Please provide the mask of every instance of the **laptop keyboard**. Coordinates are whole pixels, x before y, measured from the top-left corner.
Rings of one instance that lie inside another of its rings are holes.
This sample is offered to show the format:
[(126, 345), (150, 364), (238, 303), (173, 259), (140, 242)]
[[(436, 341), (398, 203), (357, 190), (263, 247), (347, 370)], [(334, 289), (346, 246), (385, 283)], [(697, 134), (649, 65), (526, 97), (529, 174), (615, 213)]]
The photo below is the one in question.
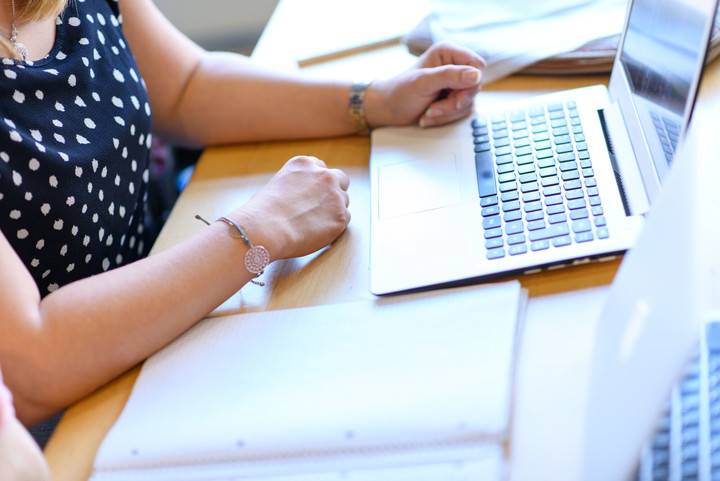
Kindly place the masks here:
[(699, 351), (695, 357), (689, 364), (684, 379), (674, 387), (667, 412), (660, 421), (654, 437), (645, 449), (637, 477), (638, 481), (661, 481), (720, 480), (720, 320), (705, 325), (705, 331)]
[(485, 117), (477, 117), (472, 122), (478, 187), (482, 212), (485, 245), (488, 259), (495, 259), (581, 243), (610, 237), (591, 161), (576, 104), (570, 101)]

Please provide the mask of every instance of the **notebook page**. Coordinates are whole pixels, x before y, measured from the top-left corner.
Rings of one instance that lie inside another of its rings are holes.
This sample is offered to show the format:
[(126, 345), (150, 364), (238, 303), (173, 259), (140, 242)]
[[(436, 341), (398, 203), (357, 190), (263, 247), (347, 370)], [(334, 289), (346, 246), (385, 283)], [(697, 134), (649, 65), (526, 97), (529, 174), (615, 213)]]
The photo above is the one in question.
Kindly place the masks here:
[(400, 466), (453, 464), (461, 460), (473, 461), (499, 457), (497, 446), (506, 436), (510, 407), (517, 320), (524, 297), (518, 282), (489, 286), (454, 289), (350, 303), (218, 317), (204, 320), (146, 362), (123, 412), (103, 443), (95, 460), (93, 479), (228, 479), (373, 469), (391, 469)]

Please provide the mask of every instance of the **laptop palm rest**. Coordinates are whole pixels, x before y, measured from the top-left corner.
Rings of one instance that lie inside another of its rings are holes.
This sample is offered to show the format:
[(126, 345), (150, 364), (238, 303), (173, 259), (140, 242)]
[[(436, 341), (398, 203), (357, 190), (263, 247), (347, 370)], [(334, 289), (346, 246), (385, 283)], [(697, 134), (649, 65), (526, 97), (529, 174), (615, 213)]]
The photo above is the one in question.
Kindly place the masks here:
[(379, 218), (384, 219), (437, 209), (458, 204), (460, 200), (457, 160), (454, 154), (448, 153), (425, 158), (383, 166), (379, 170)]

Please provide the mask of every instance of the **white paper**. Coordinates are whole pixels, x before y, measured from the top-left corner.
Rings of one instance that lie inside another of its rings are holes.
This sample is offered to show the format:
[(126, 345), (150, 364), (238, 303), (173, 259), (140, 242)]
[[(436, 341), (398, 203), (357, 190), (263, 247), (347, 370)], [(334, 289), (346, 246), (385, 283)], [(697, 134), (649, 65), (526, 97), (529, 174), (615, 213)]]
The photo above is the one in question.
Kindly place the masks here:
[(93, 480), (112, 479), (226, 479), (319, 474), (331, 477), (349, 471), (385, 470), (398, 480), (422, 466), (454, 472), (461, 480), (468, 474), (502, 469), (502, 451), (499, 446), (507, 434), (511, 402), (517, 322), (523, 298), (517, 281), (492, 286), (463, 288), (360, 302), (219, 317), (204, 320), (145, 363), (123, 412), (103, 443), (95, 460)]
[[(458, 25), (441, 14), (436, 15), (430, 26), (434, 38), (451, 40), (474, 50), (484, 57), (488, 65), (482, 81), (486, 84), (519, 71), (537, 61), (575, 50), (594, 40), (610, 37), (621, 32), (627, 5), (626, 0), (599, 0), (592, 2), (560, 2), (565, 4), (580, 3), (573, 8), (564, 8), (547, 15), (532, 16), (532, 11), (540, 11), (536, 8), (529, 8), (527, 14), (524, 7), (517, 5), (527, 3), (514, 0), (497, 4), (510, 6), (518, 18), (504, 22), (486, 22), (484, 17), (474, 16), (472, 8), (468, 15), (470, 24), (462, 29), (457, 29)], [(544, 5), (543, 1), (536, 4)]]

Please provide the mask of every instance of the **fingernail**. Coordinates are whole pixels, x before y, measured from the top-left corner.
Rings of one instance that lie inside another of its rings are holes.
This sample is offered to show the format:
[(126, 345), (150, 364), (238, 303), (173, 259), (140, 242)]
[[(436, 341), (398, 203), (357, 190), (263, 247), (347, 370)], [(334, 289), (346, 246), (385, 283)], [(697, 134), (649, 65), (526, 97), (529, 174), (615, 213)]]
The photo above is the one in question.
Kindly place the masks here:
[(462, 110), (460, 109), (464, 108), (465, 104), (467, 101), (467, 95), (458, 95), (456, 105), (456, 109), (458, 110)]
[(468, 69), (463, 72), (462, 77), (462, 82), (472, 85), (479, 83), (480, 79), (480, 71), (476, 69)]
[(425, 116), (429, 118), (433, 118), (441, 116), (443, 113), (440, 109), (434, 108), (430, 108), (426, 110), (425, 115)]
[(434, 122), (430, 119), (424, 116), (420, 118), (419, 122), (419, 126), (422, 128), (425, 128), (434, 125)]

